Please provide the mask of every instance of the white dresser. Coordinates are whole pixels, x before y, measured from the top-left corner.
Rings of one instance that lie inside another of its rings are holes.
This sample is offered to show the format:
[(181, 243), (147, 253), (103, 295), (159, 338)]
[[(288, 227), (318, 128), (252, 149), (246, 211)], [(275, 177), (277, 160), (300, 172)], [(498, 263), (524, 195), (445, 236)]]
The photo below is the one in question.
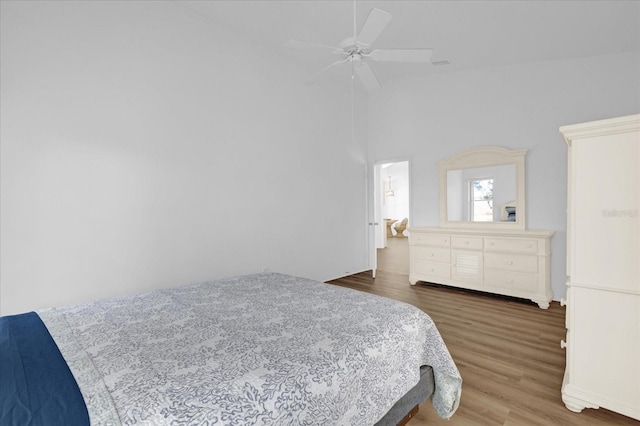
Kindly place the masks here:
[(567, 352), (566, 369), (562, 389), (562, 398), (568, 409), (578, 412), (585, 408), (605, 408), (640, 420), (640, 119), (640, 115), (560, 127), (568, 147), (568, 189), (566, 341), (560, 342)]
[(441, 284), (522, 298), (530, 299), (544, 309), (548, 308), (553, 296), (550, 283), (550, 241), (554, 231), (505, 230), (501, 229), (429, 228), (414, 227), (409, 229), (410, 259), (410, 282), (413, 286), (419, 281)]

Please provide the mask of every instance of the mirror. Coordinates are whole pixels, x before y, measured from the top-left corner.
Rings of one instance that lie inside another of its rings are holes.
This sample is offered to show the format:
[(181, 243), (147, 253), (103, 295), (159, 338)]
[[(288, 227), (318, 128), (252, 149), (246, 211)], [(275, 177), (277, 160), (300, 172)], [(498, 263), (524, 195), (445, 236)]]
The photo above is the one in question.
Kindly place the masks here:
[(444, 227), (481, 227), (520, 229), (525, 229), (525, 160), (526, 150), (513, 150), (492, 146), (468, 149), (438, 163), (440, 174), (440, 224)]

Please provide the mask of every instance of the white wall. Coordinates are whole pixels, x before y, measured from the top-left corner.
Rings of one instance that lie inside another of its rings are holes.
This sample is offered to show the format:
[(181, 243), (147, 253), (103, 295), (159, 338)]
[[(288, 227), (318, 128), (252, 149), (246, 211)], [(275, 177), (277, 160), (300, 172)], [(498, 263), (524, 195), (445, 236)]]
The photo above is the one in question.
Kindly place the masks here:
[(364, 128), (366, 132), (366, 105), (360, 99), (357, 140), (352, 143), (349, 89), (333, 81), (326, 87), (301, 85), (308, 73), (284, 58), (260, 49), (172, 2), (3, 2), (1, 13), (1, 180), (0, 313), (6, 314), (258, 271), (263, 268), (323, 280), (367, 269)]
[(561, 60), (557, 61), (422, 77), (385, 82), (383, 89), (371, 97), (369, 103), (369, 153), (371, 162), (397, 155), (412, 156), (412, 226), (438, 226), (438, 175), (436, 162), (466, 148), (481, 145), (496, 145), (514, 149), (525, 148), (529, 150), (527, 156), (527, 225), (529, 229), (548, 229), (556, 231), (552, 244), (552, 287), (556, 301), (565, 295), (567, 158), (565, 145), (558, 131), (558, 126), (631, 114), (640, 112), (640, 57), (636, 54), (618, 54), (604, 56)]

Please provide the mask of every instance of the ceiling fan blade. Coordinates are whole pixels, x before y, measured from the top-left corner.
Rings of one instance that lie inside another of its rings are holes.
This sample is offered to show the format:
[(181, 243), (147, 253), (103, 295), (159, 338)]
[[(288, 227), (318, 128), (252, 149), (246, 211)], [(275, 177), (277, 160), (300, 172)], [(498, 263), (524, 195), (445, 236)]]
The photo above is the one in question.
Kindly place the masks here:
[(377, 61), (407, 62), (428, 63), (430, 62), (433, 51), (432, 49), (424, 49), (381, 49), (373, 50), (367, 57)]
[(307, 81), (306, 84), (311, 84), (317, 77), (331, 68), (349, 61), (349, 57), (346, 58), (338, 61), (337, 61), (325, 67), (311, 76)]
[(355, 70), (362, 83), (367, 91), (373, 91), (380, 88), (380, 84), (370, 66), (365, 62), (360, 62), (355, 66)]
[(364, 23), (357, 38), (356, 43), (361, 46), (370, 46), (379, 36), (390, 21), (393, 16), (389, 13), (376, 8), (372, 8)]
[(285, 43), (285, 47), (295, 49), (300, 49), (304, 50), (311, 49), (328, 49), (333, 51), (333, 53), (343, 53), (343, 49), (339, 47), (335, 46), (331, 46), (317, 43), (313, 43), (301, 41), (290, 39)]

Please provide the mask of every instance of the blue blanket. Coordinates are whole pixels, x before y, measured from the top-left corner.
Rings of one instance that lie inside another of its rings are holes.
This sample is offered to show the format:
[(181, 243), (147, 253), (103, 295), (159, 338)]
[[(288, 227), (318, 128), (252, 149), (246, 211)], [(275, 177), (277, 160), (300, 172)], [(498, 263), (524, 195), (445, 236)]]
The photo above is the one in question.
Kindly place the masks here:
[(34, 312), (24, 314), (0, 317), (0, 425), (31, 425), (35, 426), (76, 425), (89, 425), (89, 416), (81, 393), (76, 382), (58, 348), (39, 316)]

